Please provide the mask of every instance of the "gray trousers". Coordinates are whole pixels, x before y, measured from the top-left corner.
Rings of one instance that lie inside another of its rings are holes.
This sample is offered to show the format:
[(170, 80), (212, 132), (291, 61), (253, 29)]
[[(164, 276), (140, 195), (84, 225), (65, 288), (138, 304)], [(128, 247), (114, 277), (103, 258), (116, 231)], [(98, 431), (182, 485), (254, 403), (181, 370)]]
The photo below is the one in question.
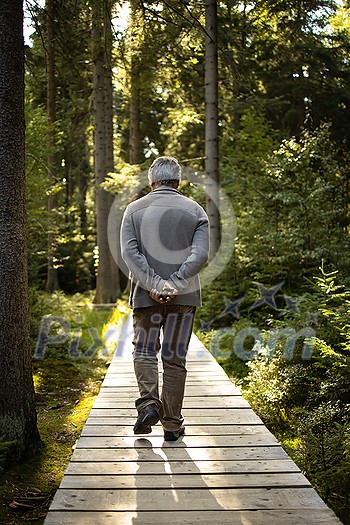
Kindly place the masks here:
[[(184, 394), (186, 375), (186, 357), (193, 326), (196, 306), (163, 304), (163, 305), (138, 308), (133, 309), (134, 345), (133, 357), (135, 374), (138, 384), (140, 396), (134, 403), (139, 412), (150, 404), (156, 404), (160, 415), (160, 419), (165, 430), (176, 432), (180, 429), (183, 423), (183, 418), (181, 413)], [(158, 354), (160, 350), (163, 367), (163, 381), (161, 395), (159, 395), (158, 372)], [(161, 330), (163, 334), (162, 342), (160, 342)]]

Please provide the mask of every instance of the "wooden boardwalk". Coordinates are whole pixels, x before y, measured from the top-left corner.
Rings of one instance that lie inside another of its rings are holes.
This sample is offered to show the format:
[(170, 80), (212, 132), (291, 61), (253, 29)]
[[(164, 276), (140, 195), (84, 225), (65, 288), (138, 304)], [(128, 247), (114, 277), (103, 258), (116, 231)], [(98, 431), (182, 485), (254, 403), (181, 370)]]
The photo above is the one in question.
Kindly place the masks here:
[(185, 418), (186, 435), (175, 443), (164, 442), (161, 424), (154, 426), (152, 434), (142, 437), (134, 436), (132, 431), (136, 416), (134, 401), (138, 394), (132, 366), (131, 323), (129, 318), (124, 327), (118, 348), (60, 486), (51, 505), (45, 525), (71, 524), (78, 525), (166, 525), (170, 524), (233, 525), (337, 525), (342, 524), (317, 494), (295, 464), (288, 456), (216, 362), (195, 336), (192, 337), (187, 363), (188, 373), (183, 414)]

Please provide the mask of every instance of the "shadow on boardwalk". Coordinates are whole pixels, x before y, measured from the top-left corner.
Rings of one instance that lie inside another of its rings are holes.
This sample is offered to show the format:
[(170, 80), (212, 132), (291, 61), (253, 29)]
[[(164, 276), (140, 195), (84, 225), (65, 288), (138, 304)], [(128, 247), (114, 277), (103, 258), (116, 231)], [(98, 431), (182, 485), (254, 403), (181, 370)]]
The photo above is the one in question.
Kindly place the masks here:
[[(172, 516), (168, 517), (167, 523), (189, 523), (188, 518), (190, 517), (188, 511), (199, 511), (207, 509), (211, 511), (223, 511), (224, 509), (211, 493), (208, 486), (203, 479), (199, 469), (186, 450), (186, 445), (183, 440), (177, 441), (175, 446), (167, 442), (162, 449), (164, 456), (154, 452), (151, 441), (145, 438), (135, 439), (135, 449), (140, 454), (137, 461), (138, 469), (135, 475), (135, 487), (137, 488), (136, 503), (137, 516), (132, 519), (133, 525), (149, 525), (149, 519), (138, 509), (160, 512), (173, 512)], [(184, 477), (195, 476), (195, 490), (206, 489), (203, 494), (205, 500), (194, 501), (191, 497), (191, 489), (185, 487), (178, 482), (174, 482), (172, 468), (174, 461), (169, 453), (173, 446), (182, 449), (182, 458), (180, 462), (187, 465), (190, 474), (183, 474)], [(157, 479), (161, 479), (161, 485), (154, 486), (146, 463), (155, 461), (160, 467), (157, 471)], [(140, 453), (140, 446), (148, 450), (148, 460), (144, 461), (143, 457)], [(208, 521), (201, 519), (201, 525), (212, 525), (212, 519), (208, 514)], [(149, 477), (149, 489), (145, 489), (144, 479)], [(160, 521), (156, 523), (161, 523), (161, 515), (159, 515)], [(181, 515), (185, 510), (186, 514)]]

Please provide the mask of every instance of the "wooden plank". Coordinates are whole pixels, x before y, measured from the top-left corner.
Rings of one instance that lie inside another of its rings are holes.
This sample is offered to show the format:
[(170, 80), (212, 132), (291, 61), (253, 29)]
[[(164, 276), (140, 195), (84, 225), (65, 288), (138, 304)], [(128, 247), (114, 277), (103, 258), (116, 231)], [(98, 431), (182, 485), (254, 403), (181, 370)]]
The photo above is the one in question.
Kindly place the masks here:
[[(200, 370), (198, 371), (207, 370), (214, 370), (219, 371), (225, 373), (223, 367), (216, 361), (210, 358), (209, 360), (202, 359), (192, 360), (188, 358), (186, 360), (186, 367), (190, 370)], [(109, 371), (114, 372), (125, 371), (128, 373), (134, 372), (133, 363), (132, 357), (129, 361), (124, 361), (112, 360), (108, 368)], [(160, 371), (163, 367), (163, 362), (159, 354), (157, 362)]]
[[(200, 352), (192, 351), (192, 348), (190, 346), (186, 359), (186, 363), (190, 365), (194, 365), (199, 364), (207, 365), (220, 366), (219, 364), (209, 351), (202, 346)], [(120, 365), (120, 367), (133, 363), (133, 357), (132, 351), (122, 357), (115, 354), (111, 362), (111, 366), (116, 366)], [(159, 362), (161, 365), (161, 359), (159, 354)]]
[[(198, 398), (202, 399), (213, 398), (223, 396), (227, 398), (234, 397), (241, 397), (241, 394), (233, 390), (227, 390), (226, 387), (218, 390), (209, 390), (200, 385), (197, 388), (196, 385), (188, 385), (185, 391), (185, 399)], [(132, 399), (134, 402), (139, 396), (139, 391), (137, 387), (109, 387), (102, 387), (99, 394), (102, 398), (109, 398), (117, 400), (120, 399)]]
[[(251, 411), (243, 411), (237, 408), (234, 417), (223, 420), (220, 416), (210, 415), (204, 416), (186, 415), (185, 422), (186, 429), (190, 425), (229, 425), (233, 424), (248, 425), (261, 425), (262, 421)], [(107, 410), (99, 409), (90, 411), (89, 424), (100, 425), (100, 424), (107, 425), (123, 425), (133, 426), (136, 419), (136, 410), (133, 416), (118, 416), (117, 411), (113, 412), (114, 415), (111, 415), (111, 410), (107, 415)]]
[[(219, 435), (224, 436), (238, 434), (242, 435), (259, 434), (271, 434), (264, 425), (260, 424), (258, 425), (210, 425), (194, 426), (188, 425), (186, 428), (186, 436), (210, 436)], [(133, 425), (103, 425), (103, 420), (99, 426), (91, 422), (88, 419), (80, 436), (126, 436), (135, 437), (133, 431)], [(152, 428), (152, 437), (163, 436), (163, 429), (161, 425), (158, 424)]]
[[(209, 371), (198, 371), (188, 372), (186, 380), (190, 380), (199, 379), (204, 381), (217, 379), (220, 380), (224, 380), (229, 382), (228, 376), (222, 371), (211, 370)], [(127, 373), (123, 372), (118, 373), (108, 372), (108, 378), (114, 378), (117, 380), (125, 378), (135, 379), (136, 382), (135, 374), (132, 372)], [(160, 370), (159, 374), (160, 378), (164, 373)]]
[[(208, 385), (208, 389), (215, 389), (216, 385), (228, 386), (232, 385), (229, 379), (222, 376), (209, 376), (209, 375), (205, 377), (193, 376), (186, 378), (186, 384), (190, 386)], [(117, 378), (112, 375), (105, 378), (104, 382), (104, 386), (124, 386), (137, 387), (137, 383), (134, 377), (121, 376)], [(163, 381), (159, 380), (159, 386), (162, 386), (162, 382)]]
[[(198, 447), (239, 447), (280, 446), (278, 442), (272, 434), (254, 434), (250, 435), (238, 435), (224, 436), (220, 435), (214, 436), (185, 436), (180, 439), (176, 444), (184, 443), (187, 448)], [(94, 436), (90, 437), (82, 436), (77, 443), (77, 448), (87, 448), (91, 449), (98, 448), (134, 448), (137, 439), (137, 447), (150, 447), (150, 442), (152, 447), (157, 448), (174, 446), (173, 442), (164, 442), (163, 437), (154, 437), (148, 433), (147, 438), (143, 439), (136, 436), (129, 437), (125, 436), (102, 437)]]
[[(198, 371), (199, 372), (214, 371), (217, 373), (225, 373), (225, 372), (222, 366), (218, 364), (215, 360), (211, 359), (207, 360), (208, 359), (192, 360), (187, 357), (186, 363), (186, 367), (189, 372), (190, 373)], [(129, 374), (134, 373), (133, 366), (133, 361), (132, 359), (128, 361), (117, 361), (112, 360), (111, 364), (109, 365), (108, 370), (111, 373), (117, 373), (117, 374), (125, 372)], [(161, 373), (163, 369), (163, 365), (161, 360), (159, 360), (158, 363), (159, 372)]]
[[(233, 391), (231, 392), (224, 391), (219, 393), (210, 391), (201, 387), (196, 388), (195, 386), (191, 385), (185, 392), (185, 401), (188, 399), (192, 400), (199, 399), (212, 399), (213, 402), (215, 398), (222, 397), (228, 398), (237, 397), (241, 397), (241, 394)], [(107, 387), (100, 390), (98, 397), (102, 399), (107, 398), (117, 400), (131, 399), (134, 403), (134, 400), (139, 397), (139, 392), (137, 388), (123, 388)]]
[[(232, 385), (231, 381), (226, 377), (220, 376), (212, 376), (208, 377), (189, 377), (186, 381), (186, 385), (191, 385), (208, 384), (209, 389), (214, 389), (216, 385), (223, 386), (227, 385), (229, 388), (231, 384)], [(103, 383), (104, 386), (130, 386), (137, 387), (136, 379), (131, 377), (124, 377), (120, 376), (118, 379), (115, 377), (107, 375)]]
[(196, 361), (201, 362), (210, 361), (215, 363), (216, 361), (212, 354), (200, 344), (201, 346), (198, 351), (193, 351), (192, 341), (190, 345), (187, 355), (187, 362), (190, 361)]
[[(213, 408), (183, 408), (182, 413), (185, 418), (190, 418), (209, 417), (219, 419), (218, 423), (228, 423), (239, 422), (235, 420), (240, 417), (244, 417), (251, 422), (261, 422), (261, 420), (251, 409), (245, 408)], [(117, 408), (116, 409), (110, 408), (92, 408), (90, 415), (93, 417), (107, 417), (124, 418), (128, 417), (133, 418), (137, 415), (136, 409), (134, 408), (127, 409)]]
[[(210, 363), (207, 365), (189, 364), (187, 362), (186, 367), (188, 375), (195, 375), (197, 374), (201, 375), (205, 374), (222, 375), (226, 375), (224, 369), (219, 365), (215, 366), (214, 364)], [(133, 364), (131, 363), (126, 366), (124, 364), (123, 366), (111, 364), (108, 369), (108, 373), (112, 375), (119, 376), (127, 375), (130, 376), (134, 375)], [(163, 368), (161, 364), (158, 364), (158, 370), (159, 374), (163, 374)]]
[[(209, 390), (207, 384), (186, 384), (185, 389), (185, 396), (189, 395), (190, 396), (197, 394), (197, 396), (222, 396), (220, 395), (229, 396), (234, 395), (238, 396), (242, 395), (240, 391), (230, 383), (212, 385), (211, 384)], [(128, 386), (118, 385), (119, 386), (113, 385), (108, 386), (103, 384), (100, 391), (103, 395), (103, 393), (120, 393), (121, 396), (126, 394), (133, 395), (138, 395), (138, 389), (137, 385), (131, 386), (133, 387)]]
[[(187, 376), (186, 382), (192, 383), (194, 382), (199, 383), (197, 382), (201, 381), (205, 387), (207, 381), (213, 382), (216, 381), (220, 384), (223, 381), (229, 385), (233, 385), (231, 381), (227, 378), (229, 377), (216, 373), (204, 372), (203, 375), (200, 371), (195, 373), (188, 373)], [(134, 382), (137, 386), (136, 377), (132, 374), (120, 373), (118, 374), (110, 374), (106, 377), (110, 382), (111, 380), (115, 381), (115, 386), (122, 385), (123, 381), (129, 380), (129, 383)], [(162, 383), (163, 373), (160, 373), (158, 379), (160, 384)]]
[(122, 386), (133, 387), (133, 388), (137, 387), (136, 381), (131, 379), (125, 378), (126, 379), (121, 379), (117, 382), (115, 379), (111, 378), (107, 375), (103, 383), (103, 387), (110, 386), (114, 386), (112, 387), (118, 386)]
[[(214, 376), (212, 377), (225, 378), (227, 381), (227, 376), (222, 368), (218, 369), (211, 367), (207, 370), (187, 370), (187, 377), (198, 377), (202, 378), (209, 377)], [(129, 370), (108, 370), (108, 375), (111, 377), (136, 377), (132, 368), (133, 365), (130, 365)], [(158, 367), (158, 375), (161, 376), (163, 375), (163, 371), (161, 367)]]
[[(210, 390), (215, 392), (215, 388), (219, 388), (217, 395), (222, 395), (219, 389), (224, 389), (225, 387), (230, 391), (235, 391), (237, 394), (242, 395), (238, 387), (237, 387), (230, 381), (228, 377), (224, 381), (220, 381), (215, 384), (216, 382), (210, 383)], [(202, 384), (197, 381), (191, 381), (189, 376), (189, 384), (186, 380), (185, 388), (190, 387), (192, 390), (196, 388), (202, 388), (202, 390), (206, 390), (207, 386), (205, 379), (203, 380)], [(102, 390), (104, 388), (126, 389), (125, 385), (121, 384), (121, 381), (117, 383), (108, 387), (103, 383), (101, 386)], [(162, 375), (159, 378), (159, 384), (162, 385)], [(136, 378), (135, 380), (134, 388), (137, 389)], [(105, 380), (106, 381), (109, 377), (107, 373)], [(124, 376), (120, 376), (122, 380)], [(130, 376), (125, 379), (130, 379)], [(194, 382), (196, 384), (190, 384)]]
[[(241, 447), (280, 446), (275, 437), (271, 434), (252, 434), (250, 435), (232, 435), (224, 436), (220, 435), (212, 436), (184, 436), (178, 441), (175, 446), (184, 445), (188, 448), (199, 447), (207, 448), (208, 447)], [(114, 436), (110, 437), (106, 436), (98, 437), (100, 436), (82, 436), (77, 444), (77, 448), (87, 448), (91, 449), (98, 448), (133, 448), (136, 446), (139, 448), (150, 447), (157, 448), (174, 446), (173, 442), (164, 442), (163, 437), (155, 437), (149, 433), (145, 439), (138, 436)]]
[(187, 488), (214, 488), (277, 487), (309, 487), (311, 486), (307, 479), (300, 473), (292, 473), (284, 474), (280, 473), (268, 474), (264, 473), (258, 474), (199, 474), (198, 472), (193, 474), (180, 474), (168, 473), (164, 471), (160, 474), (145, 475), (141, 466), (138, 473), (134, 475), (65, 475), (60, 486), (61, 489), (103, 489), (107, 490), (130, 489), (146, 489)]
[[(212, 371), (214, 370), (218, 372), (225, 373), (223, 367), (215, 361), (209, 360), (211, 361), (186, 361), (186, 367), (189, 372), (196, 371)], [(128, 363), (122, 362), (112, 361), (107, 370), (112, 373), (134, 373), (133, 366), (132, 362)], [(159, 367), (162, 368), (162, 363), (163, 362), (159, 361)]]
[(184, 511), (180, 508), (175, 511), (161, 512), (142, 511), (134, 512), (87, 512), (71, 511), (67, 512), (57, 511), (50, 511), (44, 525), (168, 525), (192, 525), (196, 524), (205, 525), (213, 525), (217, 524), (224, 525), (327, 525), (341, 525), (340, 521), (336, 518), (330, 509), (315, 509), (311, 511), (307, 509), (262, 510), (216, 511)]
[[(245, 473), (253, 474), (268, 473), (296, 473), (300, 471), (294, 462), (289, 458), (283, 460), (279, 459), (259, 460), (229, 461), (207, 461), (203, 460), (195, 461), (190, 460), (169, 462), (166, 463), (172, 474), (188, 474), (201, 473), (199, 475), (217, 473), (236, 473), (240, 474)], [(66, 474), (71, 475), (133, 475), (137, 474), (140, 468), (140, 463), (135, 461), (95, 462), (76, 462), (72, 461), (67, 468)], [(142, 474), (155, 475), (164, 473), (165, 463), (158, 461), (146, 461), (142, 463)]]
[(158, 490), (140, 489), (136, 490), (66, 489), (58, 489), (51, 506), (51, 510), (72, 509), (90, 511), (135, 511), (140, 508), (145, 511), (175, 511), (179, 509), (191, 511), (214, 510), (281, 509), (298, 509), (302, 508), (312, 510), (326, 507), (324, 502), (312, 488), (245, 488), (237, 489), (233, 488), (204, 490), (200, 489), (176, 489), (175, 495), (173, 490), (170, 486), (168, 490)]
[[(210, 409), (215, 408), (215, 409), (228, 407), (235, 408), (250, 408), (249, 403), (239, 395), (232, 398), (219, 397), (213, 398), (208, 398), (204, 399), (198, 398), (193, 399), (185, 398), (183, 405), (184, 409), (191, 408), (203, 408)], [(135, 399), (117, 399), (110, 397), (98, 396), (94, 404), (94, 408), (115, 408), (119, 409), (130, 408), (134, 408), (135, 404)]]
[(135, 440), (135, 448), (131, 449), (90, 449), (76, 448), (72, 457), (72, 461), (104, 462), (127, 461), (159, 461), (164, 462), (193, 460), (192, 461), (204, 460), (211, 461), (235, 460), (237, 461), (250, 460), (288, 459), (286, 452), (280, 447), (240, 447), (218, 448), (187, 448), (183, 446), (173, 447), (152, 448), (150, 442), (150, 447), (137, 447), (139, 441)]
[[(220, 392), (216, 395), (225, 395), (233, 392), (240, 397), (243, 393), (229, 381), (222, 385), (221, 383), (215, 384), (216, 383), (208, 385), (204, 382), (201, 384), (186, 384), (185, 389), (190, 391), (197, 389), (201, 392), (205, 393), (207, 390), (215, 392), (216, 389), (220, 390), (221, 388), (222, 392)], [(112, 389), (116, 390), (120, 390), (122, 392), (127, 390), (127, 386), (120, 385), (110, 386), (102, 385), (100, 390), (109, 390), (113, 391)], [(138, 389), (137, 384), (134, 384), (134, 390), (137, 391)]]

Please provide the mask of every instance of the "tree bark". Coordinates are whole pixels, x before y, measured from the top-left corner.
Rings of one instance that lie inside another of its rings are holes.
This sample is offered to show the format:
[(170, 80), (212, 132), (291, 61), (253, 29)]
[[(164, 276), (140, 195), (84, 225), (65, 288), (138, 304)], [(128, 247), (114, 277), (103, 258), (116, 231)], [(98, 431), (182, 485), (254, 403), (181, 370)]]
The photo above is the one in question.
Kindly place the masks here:
[[(50, 187), (54, 187), (57, 180), (56, 138), (56, 132), (55, 128), (56, 122), (56, 90), (55, 67), (55, 23), (54, 0), (46, 0), (47, 41), (46, 44), (47, 96), (48, 134), (48, 175)], [(57, 197), (55, 193), (48, 195), (48, 267), (46, 289), (51, 293), (59, 288), (58, 271), (55, 265), (56, 239), (55, 228), (54, 211), (57, 206)]]
[[(78, 203), (80, 222), (80, 230), (83, 237), (83, 243), (86, 248), (87, 245), (87, 241), (89, 233), (88, 228), (87, 209), (86, 202), (89, 179), (90, 168), (88, 160), (87, 145), (84, 136), (84, 140), (81, 151), (81, 156), (79, 164), (78, 173)], [(82, 251), (85, 252), (85, 247)]]
[(130, 76), (130, 98), (129, 121), (129, 163), (133, 165), (142, 163), (142, 146), (140, 126), (140, 68), (141, 66), (139, 54), (140, 50), (140, 42), (143, 37), (142, 28), (144, 21), (142, 17), (139, 0), (131, 0), (130, 5), (131, 51)]
[(140, 164), (142, 160), (141, 156), (142, 150), (140, 127), (140, 66), (138, 57), (134, 54), (131, 59), (130, 84), (130, 115), (129, 138), (129, 163), (133, 165)]
[(218, 66), (217, 43), (217, 7), (216, 0), (205, 0), (206, 18), (205, 72), (205, 158), (206, 180), (206, 209), (210, 223), (210, 251), (209, 258), (212, 259), (218, 250), (220, 245), (220, 219), (218, 207), (219, 203), (219, 158), (218, 135)]
[(21, 0), (2, 0), (0, 14), (0, 214), (0, 397), (0, 439), (17, 441), (14, 456), (18, 459), (33, 451), (39, 445), (40, 439), (37, 429), (34, 393), (31, 364), (27, 270), (27, 260), (25, 206), (24, 76), (23, 8)]
[[(112, 49), (113, 43), (111, 23), (111, 7), (110, 4), (106, 6), (108, 10), (105, 17), (105, 41), (106, 57), (107, 59), (105, 65), (105, 124), (106, 146), (106, 155), (105, 159), (106, 165), (106, 174), (114, 171), (114, 147), (113, 118), (114, 113), (113, 109), (113, 84), (112, 61)], [(112, 297), (114, 302), (121, 294), (119, 272), (119, 268), (108, 246), (110, 261), (110, 268), (111, 280), (110, 285), (112, 289), (113, 293)], [(114, 195), (108, 193), (108, 210), (110, 210), (114, 203)]]
[[(116, 301), (118, 293), (115, 280), (116, 276), (112, 268), (112, 259), (108, 241), (107, 225), (111, 202), (110, 194), (99, 186), (104, 181), (109, 169), (113, 170), (113, 113), (111, 116), (111, 77), (106, 81), (108, 58), (105, 47), (109, 39), (106, 33), (106, 26), (111, 20), (104, 21), (103, 12), (104, 3), (100, 0), (92, 0), (92, 31), (94, 66), (94, 83), (93, 81), (95, 122), (94, 133), (95, 158), (96, 206), (96, 220), (98, 255), (98, 266), (97, 273), (95, 303), (110, 303)], [(107, 129), (109, 133), (109, 138), (107, 138)], [(109, 105), (109, 114), (106, 113)], [(108, 90), (105, 89), (108, 84)]]

